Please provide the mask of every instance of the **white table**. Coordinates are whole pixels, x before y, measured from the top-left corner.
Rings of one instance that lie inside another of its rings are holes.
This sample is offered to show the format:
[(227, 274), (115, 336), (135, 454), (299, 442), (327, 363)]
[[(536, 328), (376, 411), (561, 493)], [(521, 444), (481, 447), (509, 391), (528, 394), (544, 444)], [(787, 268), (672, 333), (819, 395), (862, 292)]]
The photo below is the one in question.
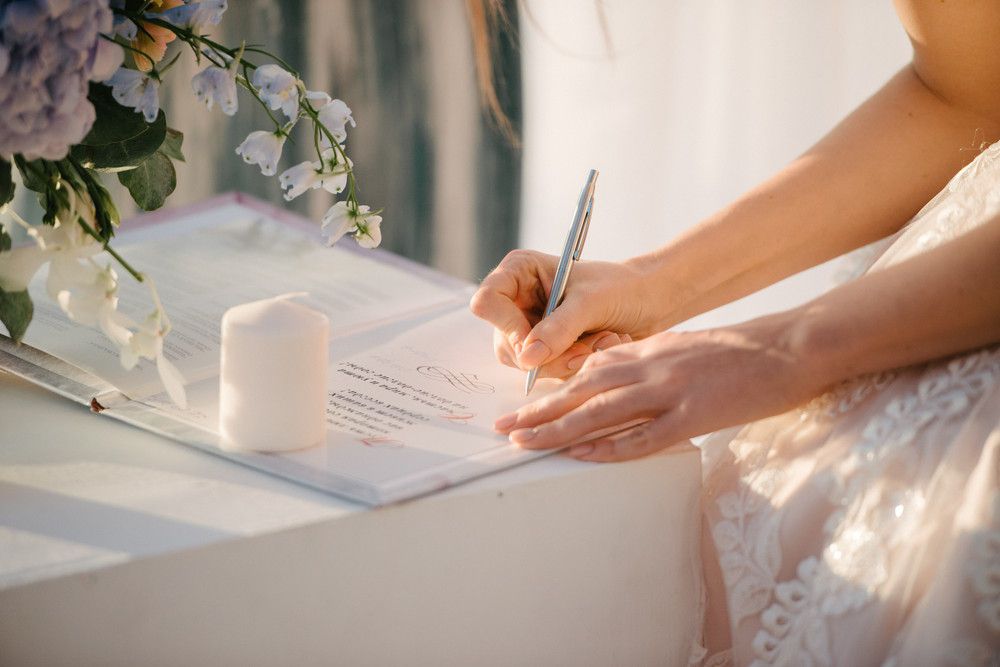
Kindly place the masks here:
[(0, 371), (0, 664), (25, 665), (604, 665), (685, 665), (695, 622), (698, 530), (699, 455), (690, 447), (626, 464), (592, 465), (554, 456), (434, 496), (373, 511), (207, 455), (103, 417)]

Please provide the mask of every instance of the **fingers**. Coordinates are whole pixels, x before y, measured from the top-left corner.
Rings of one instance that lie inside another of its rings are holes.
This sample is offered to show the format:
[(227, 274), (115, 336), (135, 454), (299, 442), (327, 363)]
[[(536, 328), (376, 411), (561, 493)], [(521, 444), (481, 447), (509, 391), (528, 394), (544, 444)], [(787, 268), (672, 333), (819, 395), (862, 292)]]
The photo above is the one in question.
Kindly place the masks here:
[(502, 332), (513, 350), (520, 349), (520, 345), (531, 329), (531, 325), (525, 314), (517, 304), (519, 287), (517, 278), (513, 271), (504, 269), (502, 265), (484, 280), (470, 302), (470, 309), (476, 316), (489, 322)]
[(628, 334), (622, 335), (609, 331), (603, 331), (587, 335), (571, 345), (564, 353), (539, 368), (539, 378), (566, 378), (576, 373), (583, 366), (584, 362), (596, 352), (602, 351), (632, 341)]
[(518, 358), (518, 363), (524, 368), (534, 368), (551, 361), (566, 351), (589, 327), (585, 309), (585, 302), (581, 299), (568, 296), (559, 307), (535, 325), (524, 339), (523, 346)]
[(582, 440), (592, 434), (636, 420), (650, 417), (653, 407), (646, 390), (638, 385), (627, 385), (596, 394), (562, 416), (532, 428), (520, 428), (510, 434), (511, 441), (518, 446), (527, 449), (542, 449), (556, 447)]
[[(494, 427), (501, 432), (511, 432), (511, 439), (515, 442), (525, 442), (528, 436), (526, 432), (516, 436), (512, 431), (519, 430), (524, 431), (552, 421), (579, 407), (597, 395), (610, 390), (632, 384), (638, 377), (633, 364), (621, 363), (589, 372), (582, 376), (577, 376), (557, 391), (498, 419)], [(599, 400), (591, 409), (601, 405)]]
[(674, 412), (668, 411), (659, 417), (617, 433), (586, 443), (572, 447), (566, 452), (570, 456), (582, 460), (596, 462), (618, 462), (643, 457), (664, 449), (683, 439), (676, 431), (676, 416)]
[(507, 366), (518, 368), (516, 361), (516, 352), (512, 347), (507, 337), (498, 329), (494, 329), (493, 334), (493, 343), (495, 356), (501, 363)]

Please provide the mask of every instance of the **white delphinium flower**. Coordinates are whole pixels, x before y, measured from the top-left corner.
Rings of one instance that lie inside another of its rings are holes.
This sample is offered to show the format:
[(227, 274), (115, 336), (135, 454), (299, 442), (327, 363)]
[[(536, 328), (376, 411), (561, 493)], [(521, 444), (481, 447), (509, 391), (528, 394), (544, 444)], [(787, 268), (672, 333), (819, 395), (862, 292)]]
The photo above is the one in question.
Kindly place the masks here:
[(291, 120), (297, 119), (299, 111), (299, 81), (290, 73), (275, 64), (266, 64), (257, 68), (254, 72), (252, 78), (253, 85), (258, 89), (261, 99), (273, 110), (281, 109), (284, 114)]
[(370, 212), (369, 206), (365, 205), (359, 205), (356, 216), (356, 226), (355, 239), (360, 246), (367, 249), (371, 249), (377, 247), (380, 243), (382, 238), (380, 226), (382, 220), (381, 216)]
[[(343, 144), (347, 136), (346, 127), (348, 123), (353, 127), (357, 126), (353, 118), (351, 109), (341, 99), (334, 99), (324, 92), (318, 91), (307, 91), (305, 96), (317, 111), (319, 121), (328, 128), (338, 143)], [(321, 140), (324, 147), (330, 147), (329, 140), (325, 133), (321, 135)]]
[(80, 273), (78, 266), (81, 260), (87, 260), (102, 251), (101, 245), (75, 222), (78, 215), (91, 225), (95, 224), (93, 204), (78, 196), (74, 189), (66, 187), (65, 191), (69, 202), (69, 208), (57, 214), (55, 223), (51, 225), (30, 225), (8, 207), (3, 207), (4, 211), (22, 227), (35, 244), (5, 251), (0, 262), (0, 288), (6, 291), (20, 291), (26, 289), (35, 274), (45, 263), (51, 262), (46, 288), (52, 299), (56, 300), (60, 291), (67, 286), (73, 286)]
[(198, 1), (186, 0), (184, 5), (168, 9), (160, 13), (152, 14), (153, 17), (162, 19), (180, 27), (188, 29), (198, 34), (204, 34), (209, 27), (217, 25), (221, 22), (222, 14), (226, 11), (228, 4), (226, 0), (202, 0)]
[(333, 205), (322, 218), (322, 230), (327, 234), (327, 245), (332, 245), (346, 234), (353, 232), (357, 243), (364, 248), (373, 248), (379, 245), (381, 240), (380, 224), (382, 220), (381, 216), (370, 212), (368, 205), (359, 205), (355, 210), (348, 202), (342, 201)]
[(171, 329), (170, 323), (151, 283), (150, 288), (154, 295), (156, 310), (130, 335), (126, 344), (121, 347), (121, 364), (127, 370), (133, 369), (141, 357), (155, 362), (160, 379), (172, 401), (183, 410), (187, 406), (184, 378), (176, 366), (165, 357), (163, 350), (164, 339)]
[(122, 67), (109, 79), (105, 83), (112, 87), (112, 95), (118, 103), (142, 113), (147, 122), (151, 123), (155, 121), (159, 112), (159, 81), (145, 73)]
[(232, 116), (238, 111), (238, 104), (235, 66), (231, 65), (226, 68), (214, 66), (209, 66), (192, 78), (192, 88), (198, 100), (204, 102), (210, 111), (214, 104), (218, 102), (220, 109), (227, 115)]
[(280, 174), (279, 181), (282, 188), (286, 190), (284, 197), (286, 201), (291, 201), (308, 190), (322, 188), (333, 194), (340, 194), (347, 185), (348, 178), (347, 174), (353, 165), (348, 157), (347, 163), (336, 161), (336, 154), (332, 148), (323, 152), (323, 161), (303, 162), (288, 169)]
[(282, 131), (253, 131), (247, 137), (236, 149), (236, 153), (242, 156), (246, 164), (258, 164), (263, 175), (270, 176), (275, 174), (278, 161), (280, 160), (282, 150), (286, 137)]
[(129, 344), (132, 334), (127, 327), (128, 319), (117, 311), (118, 301), (118, 275), (109, 265), (103, 269), (95, 262), (77, 263), (78, 272), (76, 284), (59, 291), (56, 299), (63, 311), (70, 319), (86, 326), (97, 327), (118, 347)]

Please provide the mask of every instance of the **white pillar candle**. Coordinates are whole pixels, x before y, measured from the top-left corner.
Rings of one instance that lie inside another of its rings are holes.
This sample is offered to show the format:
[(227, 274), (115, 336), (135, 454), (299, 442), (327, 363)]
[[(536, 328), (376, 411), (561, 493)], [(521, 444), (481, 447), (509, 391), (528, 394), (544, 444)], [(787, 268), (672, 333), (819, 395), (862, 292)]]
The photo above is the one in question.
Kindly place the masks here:
[(221, 325), (220, 414), (221, 445), (224, 449), (269, 452), (301, 449), (318, 444), (325, 439), (329, 321), (325, 315), (285, 297), (277, 297), (233, 307), (224, 314)]

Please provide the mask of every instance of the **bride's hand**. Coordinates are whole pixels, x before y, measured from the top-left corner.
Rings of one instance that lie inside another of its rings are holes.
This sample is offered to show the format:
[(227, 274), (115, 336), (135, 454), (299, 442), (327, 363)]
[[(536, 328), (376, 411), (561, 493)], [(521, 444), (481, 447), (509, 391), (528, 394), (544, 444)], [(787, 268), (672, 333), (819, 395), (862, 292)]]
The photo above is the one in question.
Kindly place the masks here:
[(592, 355), (574, 377), (555, 392), (497, 420), (497, 431), (509, 433), (512, 442), (526, 449), (550, 448), (585, 439), (589, 434), (638, 420), (645, 420), (631, 429), (571, 448), (569, 455), (591, 461), (618, 461), (644, 456), (690, 437), (777, 414), (802, 403), (821, 392), (830, 381), (819, 364), (808, 363), (805, 342), (786, 313), (720, 329), (681, 333), (667, 332)]
[(652, 334), (661, 329), (665, 318), (661, 315), (668, 295), (656, 292), (653, 281), (640, 260), (621, 263), (583, 261), (575, 264), (562, 304), (548, 317), (542, 318), (558, 263), (558, 257), (527, 250), (518, 250), (510, 253), (482, 283), (470, 303), (471, 312), (495, 325), (494, 345), (497, 358), (504, 364), (525, 369), (540, 367), (540, 377), (565, 377), (576, 372), (590, 353)]

